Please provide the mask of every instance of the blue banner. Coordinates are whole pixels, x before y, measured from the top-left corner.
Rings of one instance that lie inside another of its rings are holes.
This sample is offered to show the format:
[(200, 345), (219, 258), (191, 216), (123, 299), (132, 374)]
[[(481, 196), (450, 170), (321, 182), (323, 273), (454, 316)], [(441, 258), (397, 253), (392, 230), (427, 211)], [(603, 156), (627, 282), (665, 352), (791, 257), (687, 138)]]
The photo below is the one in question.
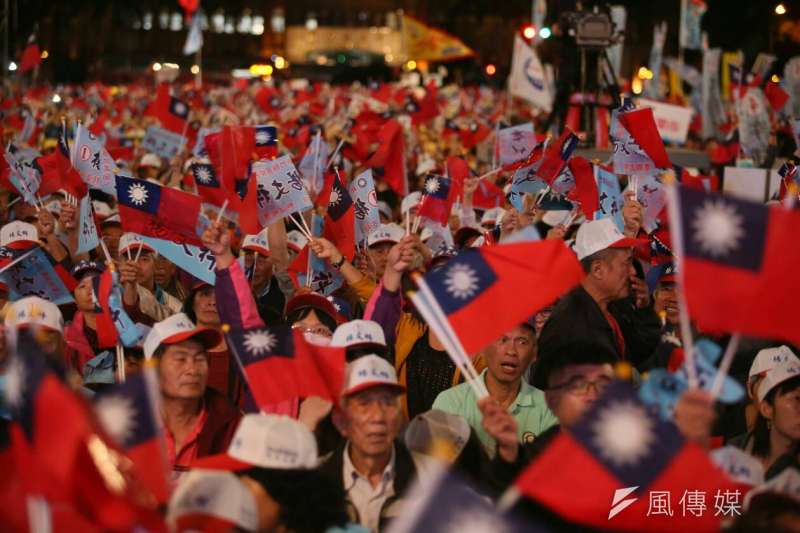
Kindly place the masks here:
[(104, 147), (100, 139), (91, 134), (82, 124), (77, 124), (74, 142), (74, 160), (73, 165), (90, 188), (97, 189), (116, 197), (115, 178), (117, 167), (113, 159)]
[(167, 160), (171, 160), (182, 151), (186, 143), (186, 138), (180, 134), (155, 126), (151, 126), (147, 128), (141, 147), (146, 151), (153, 153)]
[(616, 175), (603, 169), (599, 165), (595, 165), (597, 189), (598, 190), (600, 210), (595, 211), (594, 219), (612, 218), (620, 231), (624, 230), (624, 221), (622, 215), (622, 208), (624, 203), (619, 181)]
[(210, 251), (193, 245), (185, 244), (178, 244), (172, 241), (144, 236), (140, 237), (142, 241), (153, 248), (157, 252), (183, 270), (197, 278), (211, 285), (215, 285), (215, 270), (216, 262), (215, 257)]
[(367, 169), (351, 181), (349, 188), (349, 192), (354, 204), (355, 226), (355, 230), (356, 242), (359, 243), (365, 240), (367, 236), (380, 226), (380, 220), (379, 211), (377, 205), (378, 202), (375, 189), (374, 181), (371, 169)]
[(99, 237), (94, 218), (90, 195), (86, 194), (80, 201), (78, 242), (77, 253), (80, 254), (93, 250), (100, 244)]
[(252, 165), (252, 173), (257, 181), (258, 219), (261, 227), (265, 227), (280, 219), (293, 213), (305, 211), (313, 207), (310, 197), (304, 186), (299, 172), (295, 167), (289, 155), (285, 155), (277, 159), (258, 161)]
[(327, 164), (329, 153), (329, 146), (322, 138), (321, 133), (313, 137), (303, 157), (298, 166), (298, 169), (308, 190), (311, 194), (316, 196), (323, 188), (324, 180), (324, 172)]
[(9, 300), (14, 301), (27, 296), (37, 296), (50, 301), (57, 305), (67, 304), (74, 302), (72, 295), (56, 272), (49, 256), (42, 248), (37, 246), (10, 263), (0, 271), (0, 277), (9, 289)]
[(36, 194), (40, 186), (41, 178), (34, 168), (30, 167), (20, 160), (9, 151), (5, 151), (5, 159), (9, 166), (10, 171), (8, 176), (11, 183), (17, 190), (20, 194), (25, 202), (31, 205), (37, 205)]
[(661, 99), (662, 95), (660, 84), (660, 73), (662, 65), (663, 51), (668, 29), (667, 22), (665, 21), (660, 24), (655, 24), (653, 30), (653, 42), (650, 53), (649, 60), (649, 69), (653, 74), (653, 79), (645, 81), (644, 95), (654, 99)]
[(707, 8), (706, 3), (702, 0), (681, 0), (680, 24), (679, 43), (681, 48), (697, 50), (701, 50), (702, 44), (701, 19)]
[(108, 303), (114, 324), (118, 332), (120, 341), (125, 347), (135, 346), (141, 339), (141, 332), (140, 330), (125, 311), (123, 306), (118, 274), (117, 272), (112, 272), (113, 284)]

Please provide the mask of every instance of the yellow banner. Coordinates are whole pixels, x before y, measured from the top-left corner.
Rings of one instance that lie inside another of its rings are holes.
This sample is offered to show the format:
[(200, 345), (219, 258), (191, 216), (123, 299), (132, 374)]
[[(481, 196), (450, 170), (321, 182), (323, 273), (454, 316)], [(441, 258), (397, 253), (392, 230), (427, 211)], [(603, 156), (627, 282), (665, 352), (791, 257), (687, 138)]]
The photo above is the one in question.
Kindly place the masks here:
[(741, 52), (725, 52), (722, 54), (721, 69), (722, 97), (727, 100), (731, 98), (731, 92), (730, 65), (737, 65), (742, 67), (743, 63)]
[(410, 16), (403, 15), (403, 37), (408, 60), (446, 61), (474, 56), (475, 52), (459, 39), (441, 30), (433, 28)]

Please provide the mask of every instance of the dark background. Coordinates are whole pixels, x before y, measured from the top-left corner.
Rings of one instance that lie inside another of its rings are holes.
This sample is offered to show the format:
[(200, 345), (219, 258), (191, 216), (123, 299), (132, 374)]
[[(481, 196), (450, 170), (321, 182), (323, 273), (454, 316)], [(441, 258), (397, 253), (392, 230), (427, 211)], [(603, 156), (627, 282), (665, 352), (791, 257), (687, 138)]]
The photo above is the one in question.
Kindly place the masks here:
[[(114, 80), (143, 74), (153, 61), (173, 61), (189, 67), (194, 60), (180, 55), (186, 36), (186, 27), (179, 31), (159, 28), (159, 13), (183, 13), (176, 0), (48, 0), (7, 0), (9, 58), (18, 59), (29, 35), (37, 26), (39, 46), (50, 54), (41, 67), (40, 80), (55, 82), (80, 82), (90, 79)], [(314, 12), (320, 25), (372, 26), (385, 24), (387, 11), (401, 9), (458, 36), (478, 53), (478, 58), (452, 67), (480, 73), (488, 62), (497, 65), (496, 81), (504, 80), (510, 62), (513, 33), (530, 21), (531, 2), (527, 0), (342, 0), (334, 1), (204, 0), (201, 6), (209, 17), (220, 10), (235, 23), (246, 10), (265, 19), (263, 36), (204, 32), (203, 65), (205, 74), (226, 73), (232, 68), (248, 66), (282, 50), (282, 36), (270, 33), (270, 17), (274, 8), (283, 7), (287, 25), (303, 25), (309, 12)], [(778, 71), (782, 71), (781, 62), (800, 52), (798, 44), (778, 36), (778, 24), (800, 19), (800, 0), (784, 2), (788, 13), (782, 17), (774, 14), (775, 0), (707, 0), (708, 10), (703, 20), (703, 28), (708, 32), (711, 45), (729, 51), (741, 49), (745, 54), (748, 67), (759, 51), (771, 51), (779, 56)], [(629, 77), (634, 68), (647, 63), (654, 23), (665, 19), (670, 25), (665, 55), (676, 55), (680, 0), (621, 0), (628, 10), (625, 51), (623, 58), (623, 77)], [(548, 0), (548, 25), (560, 12), (574, 8), (574, 0)], [(148, 31), (138, 28), (146, 12), (153, 13), (153, 28)], [(699, 63), (699, 53), (686, 52), (686, 62)]]

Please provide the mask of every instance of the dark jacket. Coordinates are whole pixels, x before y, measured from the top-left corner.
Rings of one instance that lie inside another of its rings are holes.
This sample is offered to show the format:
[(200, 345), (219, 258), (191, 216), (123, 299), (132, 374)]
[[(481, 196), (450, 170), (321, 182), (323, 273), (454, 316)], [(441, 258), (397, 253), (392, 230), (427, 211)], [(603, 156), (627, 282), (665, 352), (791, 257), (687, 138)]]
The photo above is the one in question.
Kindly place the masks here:
[(207, 418), (198, 436), (198, 445), (197, 458), (201, 457), (221, 453), (226, 451), (241, 418), (241, 413), (225, 396), (213, 389), (207, 388), (204, 397)]
[(540, 352), (559, 350), (560, 346), (575, 340), (586, 340), (601, 344), (610, 351), (617, 354), (620, 359), (626, 359), (635, 364), (647, 358), (654, 350), (660, 337), (660, 321), (651, 308), (638, 309), (633, 306), (630, 299), (623, 299), (609, 305), (609, 312), (617, 320), (625, 341), (626, 354), (620, 353), (613, 330), (599, 306), (582, 286), (578, 286), (563, 297), (554, 307), (551, 315), (545, 324), (538, 341)]
[[(405, 500), (405, 496), (412, 484), (417, 478), (421, 470), (420, 463), (426, 459), (418, 454), (412, 454), (401, 441), (395, 440), (395, 475), (393, 484), (394, 494), (384, 502), (381, 512), (379, 530), (384, 531), (391, 520), (402, 513)], [(338, 484), (346, 491), (343, 474), (345, 443), (337, 448), (327, 460), (321, 465), (320, 470), (324, 476)], [(346, 503), (349, 516), (354, 523), (360, 523), (360, 518), (356, 509), (346, 493)]]

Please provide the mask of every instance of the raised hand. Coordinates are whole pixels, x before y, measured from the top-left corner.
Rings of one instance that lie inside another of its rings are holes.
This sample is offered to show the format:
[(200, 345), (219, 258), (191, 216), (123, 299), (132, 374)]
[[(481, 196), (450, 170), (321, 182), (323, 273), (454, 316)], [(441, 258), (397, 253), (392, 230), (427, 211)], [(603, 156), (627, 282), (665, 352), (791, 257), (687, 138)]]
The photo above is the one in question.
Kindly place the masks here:
[(497, 443), (497, 453), (505, 462), (512, 463), (516, 462), (519, 451), (519, 442), (517, 432), (518, 427), (515, 419), (508, 411), (504, 409), (491, 397), (486, 397), (479, 400), (477, 404), (482, 414), (482, 427)]
[(204, 246), (216, 256), (216, 269), (222, 269), (227, 268), (234, 260), (230, 245), (231, 245), (231, 236), (225, 225), (224, 220), (210, 224), (205, 230), (201, 238)]
[(325, 259), (332, 263), (336, 263), (340, 261), (342, 257), (342, 255), (333, 243), (326, 239), (319, 237), (315, 237), (310, 243), (311, 249), (316, 256), (321, 259)]
[(51, 213), (46, 209), (40, 209), (38, 212), (38, 219), (36, 223), (37, 230), (40, 238), (43, 240), (54, 233), (55, 229), (55, 219)]
[(624, 195), (624, 205), (622, 211), (624, 222), (624, 234), (629, 237), (634, 237), (638, 234), (643, 222), (644, 210), (643, 206), (635, 199), (635, 195), (633, 191), (627, 191)]

